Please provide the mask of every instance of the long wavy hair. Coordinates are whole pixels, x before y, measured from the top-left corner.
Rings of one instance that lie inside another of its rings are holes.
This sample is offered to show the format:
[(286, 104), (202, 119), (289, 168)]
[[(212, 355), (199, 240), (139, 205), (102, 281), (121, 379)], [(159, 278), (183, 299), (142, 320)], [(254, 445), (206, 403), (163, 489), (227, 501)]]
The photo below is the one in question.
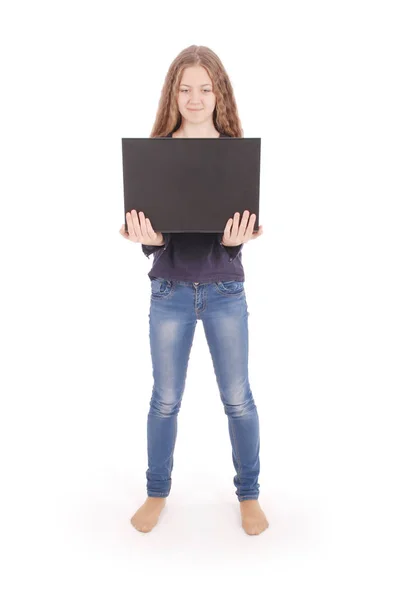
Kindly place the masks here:
[(163, 86), (155, 120), (150, 137), (164, 137), (180, 128), (182, 118), (178, 108), (177, 97), (182, 75), (185, 68), (200, 65), (206, 69), (213, 84), (213, 90), (216, 97), (216, 104), (213, 115), (213, 121), (216, 129), (222, 134), (232, 137), (243, 137), (243, 133), (232, 86), (227, 73), (219, 57), (209, 47), (192, 45), (180, 52), (170, 65)]

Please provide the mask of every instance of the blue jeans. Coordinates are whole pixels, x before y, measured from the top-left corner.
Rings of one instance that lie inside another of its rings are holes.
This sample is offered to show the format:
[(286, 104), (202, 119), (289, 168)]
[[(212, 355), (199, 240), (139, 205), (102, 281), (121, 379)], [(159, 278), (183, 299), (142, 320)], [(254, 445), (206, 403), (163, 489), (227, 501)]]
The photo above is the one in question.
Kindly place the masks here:
[(248, 378), (248, 314), (244, 283), (235, 281), (214, 282), (205, 284), (181, 281), (171, 281), (158, 277), (151, 280), (151, 295), (149, 319), (149, 330), (154, 382), (147, 424), (148, 449), (147, 494), (151, 497), (168, 497), (171, 488), (174, 450), (177, 432), (177, 418), (183, 396), (190, 353), (198, 318), (202, 321), (211, 356), (222, 403), (227, 417), (235, 475), (233, 480), (239, 501), (259, 498), (258, 474), (260, 469), (259, 452), (260, 445), (258, 412), (252, 395)]

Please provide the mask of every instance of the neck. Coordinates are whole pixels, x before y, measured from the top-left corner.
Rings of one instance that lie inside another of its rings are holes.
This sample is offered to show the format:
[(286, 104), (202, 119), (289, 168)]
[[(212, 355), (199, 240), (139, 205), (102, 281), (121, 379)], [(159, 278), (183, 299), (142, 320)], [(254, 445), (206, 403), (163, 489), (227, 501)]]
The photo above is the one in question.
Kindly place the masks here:
[(219, 132), (215, 128), (213, 124), (207, 123), (195, 124), (184, 121), (179, 128), (174, 134), (175, 137), (192, 138), (196, 137), (201, 138), (208, 138), (219, 137)]

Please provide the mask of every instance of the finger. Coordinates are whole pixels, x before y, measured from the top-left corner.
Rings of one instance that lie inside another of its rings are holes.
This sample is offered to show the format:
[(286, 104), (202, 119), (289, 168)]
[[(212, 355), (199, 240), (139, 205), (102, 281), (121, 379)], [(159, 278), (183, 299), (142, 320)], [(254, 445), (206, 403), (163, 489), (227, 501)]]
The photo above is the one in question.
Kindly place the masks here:
[(256, 239), (258, 237), (263, 234), (263, 226), (261, 225), (259, 225), (259, 228), (257, 232), (252, 234), (252, 239)]
[(256, 214), (252, 214), (249, 220), (247, 228), (245, 234), (245, 238), (247, 242), (252, 236), (254, 227), (254, 226), (256, 219)]
[(125, 224), (123, 224), (119, 231), (121, 235), (122, 235), (127, 238), (128, 234), (125, 230)]
[(134, 234), (134, 230), (133, 225), (132, 216), (130, 212), (128, 212), (127, 211), (126, 216), (128, 231), (128, 236), (133, 236)]
[(234, 216), (231, 234), (232, 238), (236, 239), (238, 235), (238, 228), (240, 216), (240, 212), (236, 212)]
[(145, 217), (144, 213), (141, 210), (139, 213), (139, 224), (141, 240), (143, 241), (143, 238), (146, 237), (147, 233), (147, 231)]
[(245, 236), (245, 233), (247, 228), (249, 215), (249, 211), (247, 210), (245, 210), (243, 214), (243, 215), (239, 229), (239, 230), (238, 234), (241, 239)]
[(223, 233), (223, 237), (227, 240), (230, 240), (231, 232), (231, 228), (233, 220), (231, 217), (227, 222)]
[(131, 212), (132, 218), (133, 230), (133, 234), (138, 240), (141, 236), (141, 232), (140, 225), (137, 212), (134, 208)]
[(154, 231), (150, 221), (147, 217), (145, 222), (146, 224), (146, 229), (148, 237), (152, 240), (155, 240), (157, 236), (157, 235)]

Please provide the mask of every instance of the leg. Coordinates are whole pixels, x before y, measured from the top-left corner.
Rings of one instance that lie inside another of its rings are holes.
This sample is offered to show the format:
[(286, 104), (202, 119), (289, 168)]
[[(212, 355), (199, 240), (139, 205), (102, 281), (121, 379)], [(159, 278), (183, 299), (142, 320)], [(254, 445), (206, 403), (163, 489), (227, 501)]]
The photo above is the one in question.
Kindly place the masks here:
[(154, 382), (147, 424), (148, 446), (147, 492), (148, 496), (145, 502), (136, 512), (131, 520), (132, 525), (141, 532), (149, 532), (156, 524), (171, 488), (171, 474), (173, 466), (173, 455), (177, 432), (177, 418), (184, 390), (187, 368), (197, 320), (193, 318), (189, 309), (193, 306), (187, 301), (191, 298), (184, 287), (178, 288), (174, 283), (158, 278), (152, 282), (152, 289), (149, 319), (149, 331)]
[(150, 323), (150, 341), (154, 382), (147, 424), (148, 448), (147, 492), (149, 497), (168, 497), (171, 487), (171, 474), (173, 467), (173, 456), (177, 432), (177, 419), (184, 391), (190, 352), (197, 322), (195, 317), (191, 318), (189, 310), (183, 309), (183, 302), (191, 296), (185, 293), (189, 290), (173, 284), (170, 290), (166, 288), (161, 297), (152, 295), (149, 319)]
[(236, 473), (234, 483), (239, 501), (257, 499), (259, 495), (259, 487), (258, 478), (260, 469), (259, 452), (260, 447), (258, 414), (248, 379), (248, 314), (244, 288), (242, 282), (234, 282), (226, 287), (222, 284), (211, 284), (208, 289), (207, 310), (203, 312), (202, 320), (211, 355), (222, 402), (228, 418), (229, 431), (232, 448), (232, 457)]
[(259, 453), (260, 446), (259, 437), (259, 423), (257, 410), (250, 387), (248, 376), (248, 313), (243, 282), (216, 282), (209, 286), (207, 307), (202, 319), (224, 408), (227, 415), (231, 442), (233, 463), (236, 471), (234, 482), (240, 506), (243, 530), (250, 535), (258, 535), (270, 526), (258, 501), (259, 489), (258, 477), (260, 468)]

